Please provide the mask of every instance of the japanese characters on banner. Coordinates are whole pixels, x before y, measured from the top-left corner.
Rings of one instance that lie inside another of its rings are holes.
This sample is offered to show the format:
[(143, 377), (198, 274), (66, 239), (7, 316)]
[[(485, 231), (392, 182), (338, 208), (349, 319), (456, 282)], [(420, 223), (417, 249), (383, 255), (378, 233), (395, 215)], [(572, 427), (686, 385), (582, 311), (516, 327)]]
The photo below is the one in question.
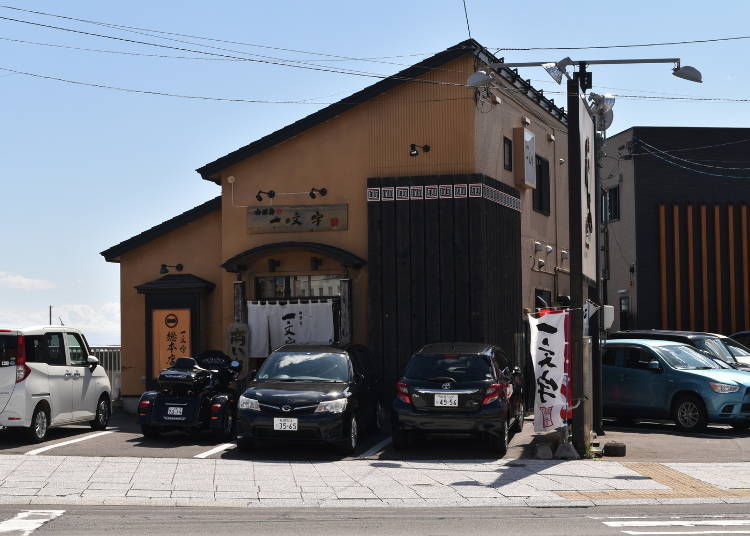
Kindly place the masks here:
[(153, 309), (152, 314), (152, 324), (153, 372), (156, 377), (161, 370), (171, 367), (178, 357), (191, 357), (191, 309)]
[(311, 303), (295, 302), (282, 304), (276, 303), (248, 303), (248, 320), (250, 331), (250, 356), (255, 357), (267, 357), (271, 351), (285, 344), (330, 344), (334, 342), (335, 335), (334, 330), (333, 303), (328, 300), (324, 302)]
[(538, 432), (551, 431), (564, 425), (563, 421), (571, 416), (569, 410), (571, 390), (570, 379), (569, 310), (543, 311), (537, 317), (529, 316), (530, 332), (530, 352), (534, 363), (535, 383), (534, 430)]
[(581, 177), (581, 199), (582, 267), (583, 275), (592, 280), (597, 280), (596, 253), (597, 249), (596, 232), (597, 217), (596, 213), (595, 182), (595, 135), (594, 120), (586, 104), (584, 95), (580, 95), (579, 110), (579, 118)]

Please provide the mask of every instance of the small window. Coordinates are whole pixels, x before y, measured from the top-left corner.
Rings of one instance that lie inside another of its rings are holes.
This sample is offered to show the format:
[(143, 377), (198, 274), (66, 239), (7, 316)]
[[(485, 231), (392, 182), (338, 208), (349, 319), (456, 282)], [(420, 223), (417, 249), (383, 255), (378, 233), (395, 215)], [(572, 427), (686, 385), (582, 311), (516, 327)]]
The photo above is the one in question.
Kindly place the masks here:
[(46, 335), (47, 351), (47, 362), (49, 365), (62, 366), (66, 366), (65, 352), (61, 333), (49, 333)]
[(86, 366), (88, 355), (85, 347), (78, 334), (72, 333), (66, 333), (65, 336), (70, 358), (70, 362), (71, 366)]
[(549, 162), (545, 159), (536, 155), (536, 187), (533, 191), (533, 209), (547, 216), (550, 216), (550, 185)]
[(607, 214), (610, 221), (620, 220), (620, 204), (619, 185), (614, 187), (607, 190)]
[(504, 169), (511, 171), (513, 168), (513, 145), (511, 140), (507, 138), (504, 138), (503, 143), (503, 161)]

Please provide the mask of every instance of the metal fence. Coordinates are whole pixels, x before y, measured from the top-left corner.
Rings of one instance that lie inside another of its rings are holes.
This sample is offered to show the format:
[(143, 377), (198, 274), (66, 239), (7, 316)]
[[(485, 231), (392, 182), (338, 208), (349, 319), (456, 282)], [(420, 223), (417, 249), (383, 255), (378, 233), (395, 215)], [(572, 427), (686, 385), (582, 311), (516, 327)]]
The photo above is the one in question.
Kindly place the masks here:
[(111, 383), (113, 400), (118, 400), (120, 396), (121, 380), (121, 346), (95, 346), (90, 349), (99, 360), (101, 365), (106, 371)]

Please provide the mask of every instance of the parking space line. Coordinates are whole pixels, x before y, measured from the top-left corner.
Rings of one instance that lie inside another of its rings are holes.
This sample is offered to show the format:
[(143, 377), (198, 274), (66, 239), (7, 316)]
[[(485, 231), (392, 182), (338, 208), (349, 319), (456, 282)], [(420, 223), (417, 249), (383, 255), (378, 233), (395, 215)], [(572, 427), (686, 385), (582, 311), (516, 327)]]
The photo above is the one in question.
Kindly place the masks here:
[(46, 523), (64, 514), (66, 510), (24, 510), (11, 519), (0, 522), (0, 533), (21, 533), (25, 536), (27, 536)]
[(45, 446), (37, 449), (26, 452), (25, 455), (30, 456), (34, 456), (52, 449), (72, 444), (91, 439), (105, 435), (110, 434), (114, 432), (114, 430), (110, 430), (86, 435), (85, 436), (70, 440)]
[(195, 458), (206, 458), (214, 454), (227, 450), (236, 446), (234, 443), (225, 443), (207, 451), (193, 456)]
[(391, 443), (392, 439), (390, 436), (375, 445), (371, 448), (359, 456), (357, 458), (366, 458), (375, 454), (384, 448)]

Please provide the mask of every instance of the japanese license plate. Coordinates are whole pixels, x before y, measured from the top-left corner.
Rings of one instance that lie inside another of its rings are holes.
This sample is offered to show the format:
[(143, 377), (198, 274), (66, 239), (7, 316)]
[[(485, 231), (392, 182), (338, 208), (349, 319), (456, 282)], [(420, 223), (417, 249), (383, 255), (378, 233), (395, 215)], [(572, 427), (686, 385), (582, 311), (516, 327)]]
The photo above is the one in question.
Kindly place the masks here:
[(183, 407), (170, 406), (168, 407), (167, 408), (167, 415), (174, 416), (182, 416), (183, 414)]
[(434, 406), (439, 407), (458, 407), (458, 394), (434, 394)]
[(274, 430), (287, 431), (298, 431), (298, 418), (274, 418)]

